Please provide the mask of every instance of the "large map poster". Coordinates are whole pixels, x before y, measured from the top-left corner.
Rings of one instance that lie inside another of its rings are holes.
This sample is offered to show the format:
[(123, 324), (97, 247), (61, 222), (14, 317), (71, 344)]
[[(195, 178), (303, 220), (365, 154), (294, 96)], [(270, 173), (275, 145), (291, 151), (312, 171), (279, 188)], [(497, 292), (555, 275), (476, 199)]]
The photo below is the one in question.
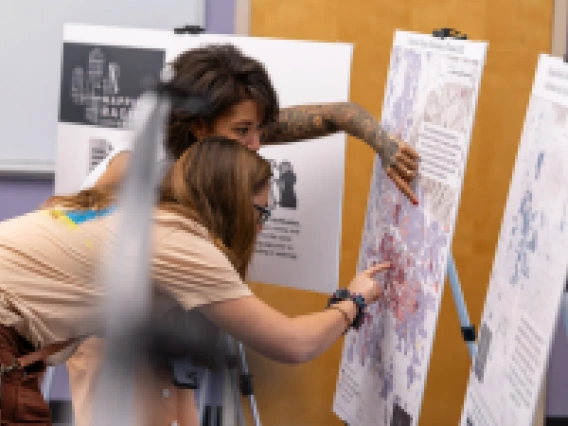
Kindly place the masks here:
[(334, 404), (334, 412), (350, 425), (395, 425), (406, 426), (417, 424), (445, 275), (477, 101), (477, 95), (486, 53), (486, 43), (458, 40), (438, 39), (425, 35), (396, 31), (392, 53), (381, 122), (388, 130), (414, 146), (421, 155), (420, 172), (416, 187), (419, 204), (416, 208), (398, 191), (382, 170), (379, 160), (375, 162), (359, 259), (358, 270), (364, 270), (376, 262), (389, 261), (395, 266), (379, 278), (386, 297), (370, 307), (363, 326), (358, 332), (350, 331), (346, 336)]
[(568, 263), (568, 231), (566, 222), (568, 203), (568, 85), (568, 66), (560, 59), (542, 55), (539, 60), (532, 96), (529, 104), (505, 211), (481, 324), (477, 354), (471, 371), (461, 423), (465, 426), (513, 426), (531, 425), (563, 294)]

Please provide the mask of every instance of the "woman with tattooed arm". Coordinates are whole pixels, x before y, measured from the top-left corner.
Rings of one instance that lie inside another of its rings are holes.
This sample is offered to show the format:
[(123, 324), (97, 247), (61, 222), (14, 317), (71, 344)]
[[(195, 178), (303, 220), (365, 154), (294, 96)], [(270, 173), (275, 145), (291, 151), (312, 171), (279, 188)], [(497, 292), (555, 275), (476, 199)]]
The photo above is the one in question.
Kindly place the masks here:
[[(258, 150), (261, 145), (283, 144), (321, 137), (342, 131), (365, 142), (379, 155), (383, 168), (399, 189), (416, 205), (418, 200), (409, 185), (417, 175), (418, 154), (412, 147), (386, 131), (370, 113), (356, 103), (348, 102), (295, 106), (279, 109), (276, 94), (264, 67), (256, 60), (244, 55), (232, 45), (205, 47), (188, 51), (179, 56), (174, 63), (175, 76), (173, 84), (181, 90), (208, 97), (213, 105), (208, 116), (192, 117), (186, 113), (173, 111), (168, 123), (169, 136), (165, 143), (166, 149), (173, 158), (178, 158), (192, 142), (212, 134), (222, 135), (238, 140), (250, 149)], [(131, 148), (124, 145), (117, 147), (84, 182), (83, 187), (116, 187), (124, 176)]]

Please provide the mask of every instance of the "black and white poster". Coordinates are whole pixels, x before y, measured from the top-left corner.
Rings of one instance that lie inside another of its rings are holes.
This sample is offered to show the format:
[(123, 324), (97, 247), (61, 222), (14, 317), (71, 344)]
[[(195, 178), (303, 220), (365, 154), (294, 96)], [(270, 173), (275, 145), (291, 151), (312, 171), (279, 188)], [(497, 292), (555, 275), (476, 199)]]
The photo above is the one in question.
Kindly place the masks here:
[(64, 43), (63, 50), (62, 73), (59, 122), (92, 125), (110, 128), (121, 128), (130, 110), (143, 90), (145, 82), (155, 80), (164, 66), (165, 50), (94, 45), (78, 43)]
[[(255, 252), (249, 273), (250, 280), (266, 282), (325, 293), (333, 292), (337, 287), (336, 267), (339, 263), (339, 252), (344, 171), (344, 147), (341, 141), (329, 136), (321, 139), (278, 146), (269, 146), (261, 148), (261, 154), (272, 164), (272, 181), (269, 200), (271, 216), (258, 235)], [(318, 162), (318, 154), (326, 151), (326, 162)]]
[(128, 144), (125, 124), (130, 112), (147, 84), (156, 80), (165, 63), (165, 49), (113, 46), (86, 43), (66, 42), (63, 46), (62, 71), (60, 95), (57, 157), (57, 164), (66, 163), (66, 167), (57, 167), (55, 190), (58, 194), (72, 193), (79, 190), (84, 179), (96, 166), (114, 150), (119, 148), (122, 144)]

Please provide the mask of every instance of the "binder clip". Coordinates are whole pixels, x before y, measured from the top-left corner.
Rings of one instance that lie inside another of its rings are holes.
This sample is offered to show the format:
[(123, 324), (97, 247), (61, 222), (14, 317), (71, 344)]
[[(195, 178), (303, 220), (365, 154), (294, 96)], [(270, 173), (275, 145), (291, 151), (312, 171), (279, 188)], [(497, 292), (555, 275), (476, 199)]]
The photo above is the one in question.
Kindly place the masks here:
[(205, 29), (197, 25), (185, 25), (185, 26), (174, 28), (174, 33), (178, 35), (184, 34), (197, 35), (202, 34), (205, 30)]
[(433, 30), (432, 35), (435, 37), (443, 39), (449, 38), (461, 40), (467, 40), (467, 34), (464, 34), (457, 30), (452, 28), (439, 28), (441, 29), (437, 29)]

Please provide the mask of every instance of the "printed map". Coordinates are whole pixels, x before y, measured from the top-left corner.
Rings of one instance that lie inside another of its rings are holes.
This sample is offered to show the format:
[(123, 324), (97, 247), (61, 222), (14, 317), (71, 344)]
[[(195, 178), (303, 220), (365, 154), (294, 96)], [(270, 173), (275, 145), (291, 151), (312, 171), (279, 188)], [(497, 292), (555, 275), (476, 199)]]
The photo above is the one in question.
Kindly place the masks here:
[(377, 262), (390, 261), (394, 268), (378, 278), (385, 291), (385, 299), (370, 307), (362, 329), (347, 333), (334, 404), (335, 413), (350, 425), (413, 425), (417, 424), (442, 291), (474, 116), (486, 45), (482, 43), (448, 40), (438, 43), (432, 37), (397, 31), (392, 53), (381, 122), (387, 130), (416, 147), (421, 156), (420, 175), (415, 189), (420, 203), (418, 207), (413, 206), (396, 188), (380, 167), (380, 161), (375, 161), (358, 265), (359, 272)]
[(568, 67), (559, 59), (541, 56), (518, 153), (503, 220), (482, 320), (477, 353), (470, 376), (461, 424), (465, 426), (520, 426), (533, 424), (533, 417), (564, 288), (568, 259), (568, 230), (566, 226), (568, 199), (568, 95)]

